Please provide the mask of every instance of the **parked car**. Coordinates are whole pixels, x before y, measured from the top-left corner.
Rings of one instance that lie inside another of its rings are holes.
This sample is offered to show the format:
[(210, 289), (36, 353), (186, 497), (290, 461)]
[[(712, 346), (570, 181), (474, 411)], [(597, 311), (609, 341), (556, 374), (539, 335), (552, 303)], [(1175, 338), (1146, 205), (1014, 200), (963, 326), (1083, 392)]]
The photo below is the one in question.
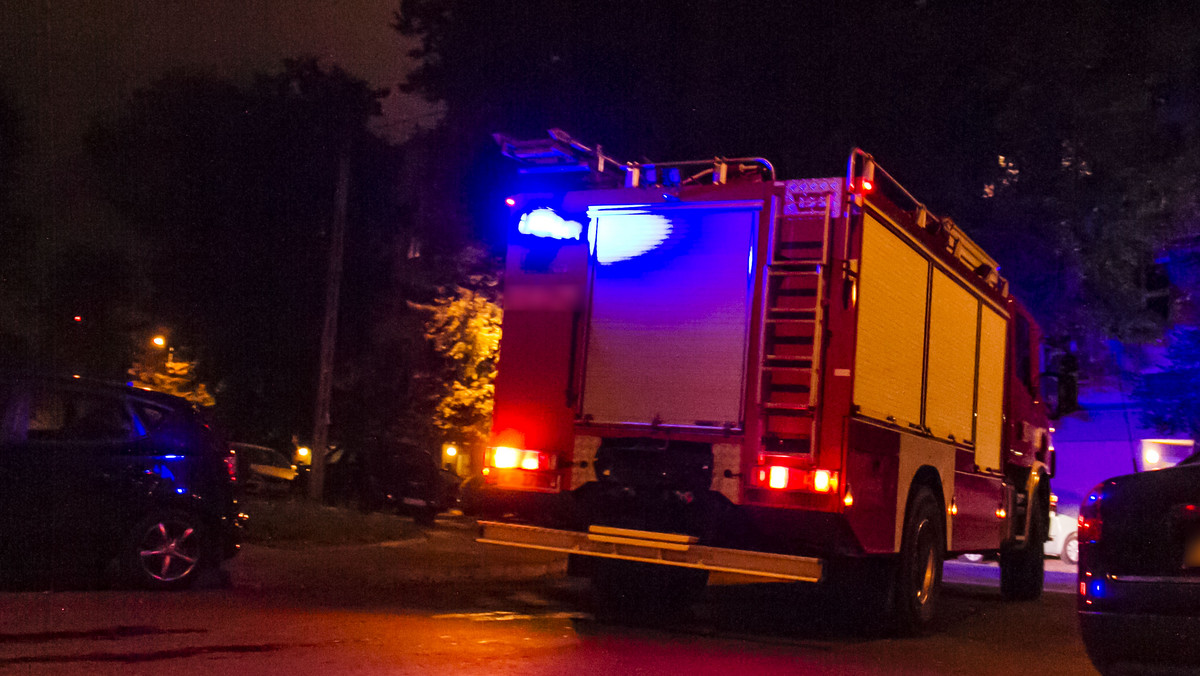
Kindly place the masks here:
[(1200, 670), (1200, 456), (1194, 454), (1174, 467), (1122, 476), (1103, 481), (1083, 500), (1078, 529), (1079, 555), (1077, 608), (1083, 640), (1093, 663), (1102, 674), (1119, 673), (1127, 664), (1140, 671), (1155, 662), (1176, 669), (1187, 666), (1189, 674)]
[(456, 474), (439, 466), (432, 453), (412, 444), (376, 442), (368, 445), (359, 458), (358, 465), (365, 476), (362, 478), (360, 505), (366, 509), (373, 510), (389, 508), (403, 514), (411, 514), (419, 523), (432, 524), (436, 515), (457, 505), (461, 480)]
[(1044, 545), (1043, 551), (1045, 555), (1057, 557), (1069, 565), (1077, 565), (1078, 558), (1077, 515), (1074, 508), (1068, 510), (1060, 509), (1057, 498), (1052, 494), (1051, 515), (1048, 532), (1048, 538)]
[(200, 412), (180, 397), (72, 378), (15, 377), (0, 377), (0, 577), (45, 579), (117, 571), (125, 581), (149, 588), (179, 588), (191, 584), (203, 570), (217, 565), (237, 552), (242, 520), (233, 491), (236, 467), (227, 445)]
[(268, 447), (240, 442), (229, 444), (236, 457), (238, 482), (243, 491), (250, 493), (278, 493), (290, 491), (298, 475), (297, 465), (293, 464), (280, 452)]

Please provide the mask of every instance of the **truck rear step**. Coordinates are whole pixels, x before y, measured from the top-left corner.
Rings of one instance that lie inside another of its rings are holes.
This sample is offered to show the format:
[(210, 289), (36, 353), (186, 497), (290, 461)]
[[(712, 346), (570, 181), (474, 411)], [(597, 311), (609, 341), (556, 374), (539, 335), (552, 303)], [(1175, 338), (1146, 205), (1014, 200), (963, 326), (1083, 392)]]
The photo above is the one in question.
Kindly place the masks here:
[(818, 582), (822, 578), (823, 563), (820, 559), (695, 545), (697, 538), (685, 535), (615, 528), (592, 525), (587, 533), (487, 521), (480, 521), (481, 535), (476, 541), (480, 543), (534, 549), (603, 558), (616, 559), (746, 575), (789, 581)]

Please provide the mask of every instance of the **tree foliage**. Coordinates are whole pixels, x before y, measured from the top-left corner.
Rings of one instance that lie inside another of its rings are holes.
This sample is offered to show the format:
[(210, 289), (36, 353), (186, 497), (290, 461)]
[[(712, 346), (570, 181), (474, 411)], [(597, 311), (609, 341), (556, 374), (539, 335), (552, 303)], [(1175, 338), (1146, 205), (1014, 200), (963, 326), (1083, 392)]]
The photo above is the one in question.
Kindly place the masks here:
[(1170, 369), (1163, 372), (1143, 375), (1135, 389), (1133, 395), (1141, 410), (1142, 423), (1165, 433), (1174, 434), (1185, 434), (1200, 444), (1200, 327), (1181, 327), (1173, 330), (1168, 336), (1166, 358)]
[(195, 361), (177, 358), (173, 351), (159, 349), (155, 351), (147, 349), (142, 351), (128, 372), (133, 386), (181, 397), (199, 406), (212, 407), (216, 402), (206, 383), (200, 382)]
[(486, 442), (490, 430), (495, 371), (500, 339), (501, 311), (497, 301), (497, 282), (493, 273), (480, 273), (465, 276), (464, 284), (446, 288), (430, 304), (413, 304), (414, 308), (428, 313), (424, 326), (426, 339), (438, 359), (432, 369), (421, 375), (431, 408), (432, 422), (443, 442), (454, 442), (468, 449), (481, 449)]
[[(246, 85), (203, 74), (173, 73), (134, 93), (127, 107), (112, 119), (98, 120), (86, 141), (107, 201), (134, 233), (153, 289), (147, 314), (206, 348), (205, 375), (222, 390), (220, 412), (237, 435), (284, 438), (310, 429), (326, 262), (338, 163), (345, 154), (352, 168), (346, 259), (361, 267), (348, 277), (346, 307), (355, 311), (369, 305), (373, 290), (360, 279), (385, 267), (397, 215), (394, 179), (389, 166), (394, 150), (369, 131), (370, 120), (379, 115), (382, 92), (334, 66), (326, 68), (313, 59), (287, 60), (279, 71), (260, 74)], [(365, 313), (343, 314), (351, 324), (363, 321)], [(343, 334), (351, 338), (360, 332), (352, 326)]]
[(1200, 32), (1175, 6), (1159, 3), (1136, 7), (1117, 4), (1070, 3), (1059, 21), (1037, 23), (996, 42), (997, 58), (986, 71), (989, 95), (998, 103), (993, 122), (994, 157), (1002, 156), (983, 186), (984, 201), (978, 212), (981, 243), (1004, 259), (1005, 269), (1052, 334), (1075, 341), (1093, 363), (1107, 352), (1103, 344), (1110, 339), (1139, 342), (1157, 337), (1165, 319), (1145, 310), (1143, 298), (1145, 274), (1157, 255), (1178, 238), (1196, 233), (1197, 170), (1200, 166), (1200, 102), (1193, 93), (1200, 78)]

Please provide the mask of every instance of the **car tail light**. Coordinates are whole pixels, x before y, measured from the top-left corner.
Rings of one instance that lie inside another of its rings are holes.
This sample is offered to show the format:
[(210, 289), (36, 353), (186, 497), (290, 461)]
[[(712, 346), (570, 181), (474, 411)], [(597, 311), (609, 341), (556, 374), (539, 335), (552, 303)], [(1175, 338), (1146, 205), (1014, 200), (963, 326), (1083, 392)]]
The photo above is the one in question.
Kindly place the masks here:
[(488, 449), (485, 461), (486, 466), (501, 469), (521, 469), (533, 471), (552, 470), (556, 468), (557, 458), (555, 454), (531, 450), (500, 446)]
[(236, 455), (231, 452), (224, 456), (224, 463), (231, 482), (237, 480), (237, 468)]
[(1100, 540), (1102, 532), (1102, 522), (1100, 511), (1103, 494), (1098, 486), (1086, 498), (1080, 508), (1077, 532), (1078, 541), (1082, 543), (1094, 543)]

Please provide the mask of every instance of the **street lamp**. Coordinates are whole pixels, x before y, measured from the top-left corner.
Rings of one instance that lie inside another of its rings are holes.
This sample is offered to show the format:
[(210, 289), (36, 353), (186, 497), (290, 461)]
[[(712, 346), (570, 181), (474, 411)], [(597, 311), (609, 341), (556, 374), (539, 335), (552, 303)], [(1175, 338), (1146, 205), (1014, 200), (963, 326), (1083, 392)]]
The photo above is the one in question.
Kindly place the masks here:
[(166, 338), (161, 335), (157, 335), (152, 338), (151, 342), (155, 346), (162, 349), (166, 344)]

